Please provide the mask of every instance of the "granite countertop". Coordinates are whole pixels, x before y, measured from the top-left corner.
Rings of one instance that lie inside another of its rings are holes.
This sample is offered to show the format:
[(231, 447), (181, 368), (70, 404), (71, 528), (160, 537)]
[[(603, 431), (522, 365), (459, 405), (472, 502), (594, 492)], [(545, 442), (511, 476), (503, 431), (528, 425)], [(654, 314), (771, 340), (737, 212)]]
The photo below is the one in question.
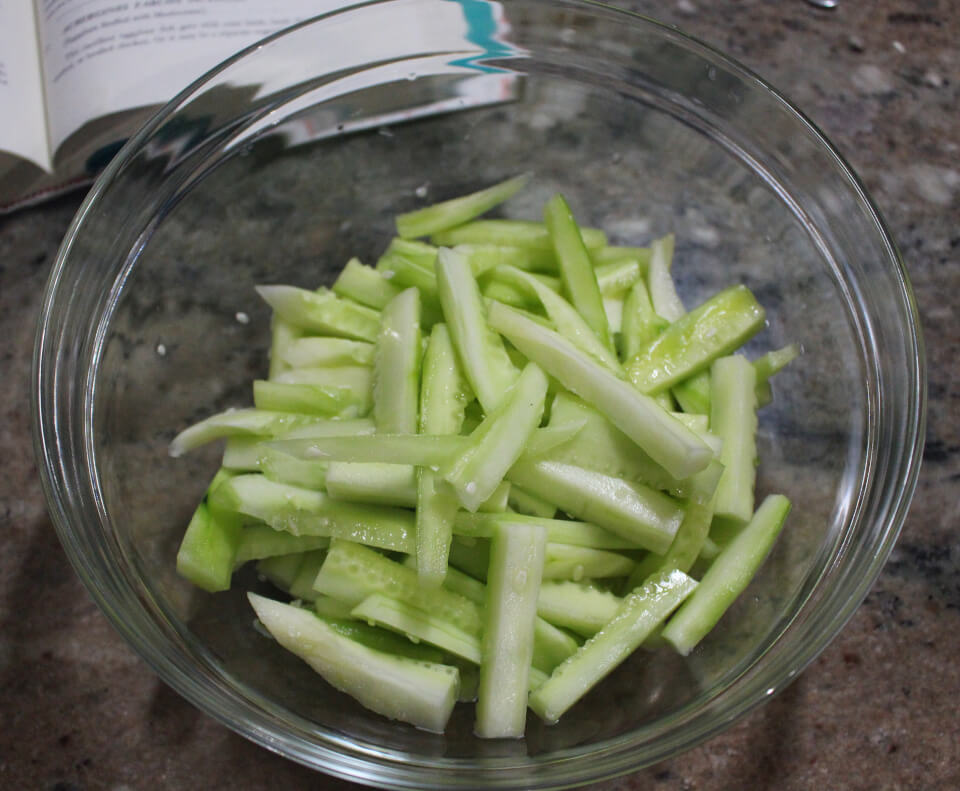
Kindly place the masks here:
[[(822, 128), (856, 169), (882, 210), (907, 263), (924, 327), (929, 375), (927, 442), (917, 495), (901, 539), (869, 596), (837, 639), (784, 693), (713, 740), (684, 755), (634, 775), (594, 786), (597, 791), (620, 789), (960, 789), (960, 530), (960, 387), (958, 380), (960, 281), (960, 125), (960, 6), (945, 0), (842, 0), (830, 11), (801, 0), (668, 0), (666, 4), (632, 1), (628, 6), (668, 21), (733, 55), (780, 88)], [(0, 219), (0, 347), (3, 363), (0, 438), (5, 473), (0, 481), (0, 788), (69, 791), (104, 789), (336, 789), (354, 787), (312, 772), (256, 747), (199, 712), (162, 684), (118, 636), (93, 604), (67, 561), (45, 511), (30, 438), (30, 358), (41, 291), (60, 241), (82, 197), (74, 195)]]

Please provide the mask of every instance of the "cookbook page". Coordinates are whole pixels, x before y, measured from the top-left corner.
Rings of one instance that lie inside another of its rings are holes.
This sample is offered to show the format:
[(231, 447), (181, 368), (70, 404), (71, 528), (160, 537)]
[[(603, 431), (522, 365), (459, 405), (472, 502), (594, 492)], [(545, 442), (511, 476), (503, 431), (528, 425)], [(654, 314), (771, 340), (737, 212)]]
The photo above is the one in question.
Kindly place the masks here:
[[(350, 4), (348, 0), (115, 0), (36, 0), (50, 140), (54, 152), (67, 137), (87, 122), (104, 115), (165, 102), (219, 62), (270, 33), (312, 16)], [(24, 0), (0, 0), (12, 3)]]
[(33, 4), (24, 0), (0, 0), (0, 120), (0, 151), (10, 152), (47, 170), (51, 169), (51, 158), (47, 138), (43, 99), (43, 91)]

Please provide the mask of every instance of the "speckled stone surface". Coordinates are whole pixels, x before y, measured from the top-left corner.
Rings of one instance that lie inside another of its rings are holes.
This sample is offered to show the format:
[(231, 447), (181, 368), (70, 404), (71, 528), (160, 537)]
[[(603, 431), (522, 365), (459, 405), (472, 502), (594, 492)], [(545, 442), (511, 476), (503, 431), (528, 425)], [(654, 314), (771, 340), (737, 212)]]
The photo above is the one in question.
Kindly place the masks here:
[[(960, 789), (960, 386), (957, 375), (960, 340), (960, 124), (960, 8), (948, 0), (841, 0), (836, 10), (821, 10), (803, 0), (631, 3), (630, 6), (673, 23), (736, 57), (780, 88), (824, 130), (857, 170), (884, 214), (909, 266), (926, 336), (929, 377), (927, 445), (917, 495), (903, 535), (872, 592), (843, 632), (810, 668), (780, 696), (705, 745), (644, 772), (594, 786), (595, 791), (718, 789)], [(74, 196), (0, 220), (0, 352), (2, 356), (0, 446), (4, 465), (0, 493), (0, 788), (69, 791), (152, 789), (343, 789), (354, 786), (308, 771), (245, 741), (194, 709), (156, 679), (107, 624), (67, 563), (44, 508), (29, 435), (29, 374), (34, 328), (43, 282), (80, 197)]]

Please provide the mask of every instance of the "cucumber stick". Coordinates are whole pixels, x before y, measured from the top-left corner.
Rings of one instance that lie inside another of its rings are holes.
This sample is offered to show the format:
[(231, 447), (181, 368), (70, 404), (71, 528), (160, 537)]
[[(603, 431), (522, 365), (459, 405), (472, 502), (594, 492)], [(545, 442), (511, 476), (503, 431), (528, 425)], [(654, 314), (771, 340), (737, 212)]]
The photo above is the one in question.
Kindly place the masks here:
[(524, 733), (538, 598), (546, 546), (546, 530), (533, 525), (519, 527), (515, 525), (508, 529), (496, 528), (491, 540), (479, 686), (475, 730), (481, 738), (520, 738)]
[(662, 238), (655, 240), (651, 246), (651, 256), (647, 276), (650, 297), (654, 311), (666, 321), (671, 322), (675, 321), (684, 315), (686, 311), (677, 293), (673, 279), (670, 272), (675, 244), (673, 233)]
[(417, 498), (417, 480), (416, 469), (411, 465), (373, 462), (360, 463), (330, 462), (325, 475), (325, 488), (330, 497), (337, 500), (405, 508), (412, 508), (416, 506)]
[(523, 460), (510, 469), (508, 476), (509, 480), (538, 495), (554, 502), (565, 512), (579, 519), (596, 524), (628, 540), (637, 546), (661, 553), (666, 552), (683, 518), (683, 510), (679, 503), (668, 496), (645, 486), (570, 465), (549, 461), (528, 462)]
[(389, 718), (402, 720), (429, 731), (442, 732), (456, 703), (458, 691), (458, 673), (455, 667), (414, 660), (371, 649), (339, 633), (327, 623), (309, 611), (249, 593), (249, 600), (259, 619), (278, 643), (305, 661), (334, 687), (352, 696), (366, 707)]
[(529, 175), (521, 175), (496, 184), (483, 190), (402, 214), (396, 216), (396, 226), (399, 235), (405, 239), (425, 236), (466, 223), (508, 199), (523, 188), (529, 179)]
[(326, 559), (314, 583), (315, 590), (354, 606), (372, 594), (381, 593), (426, 611), (472, 635), (479, 636), (482, 630), (481, 611), (474, 602), (443, 588), (426, 588), (420, 585), (416, 571), (390, 559), (372, 549), (356, 543), (336, 540), (331, 542)]
[(622, 374), (622, 369), (615, 355), (599, 338), (574, 307), (558, 294), (545, 286), (533, 276), (514, 267), (502, 266), (495, 271), (509, 282), (517, 283), (532, 292), (543, 307), (559, 334), (615, 373)]
[(295, 535), (311, 535), (344, 538), (395, 551), (410, 552), (413, 548), (413, 513), (402, 509), (336, 500), (320, 492), (276, 483), (256, 474), (235, 476), (217, 488), (211, 495), (211, 503), (223, 509), (262, 521), (275, 529), (287, 531)]
[(375, 346), (373, 389), (373, 411), (378, 433), (413, 433), (417, 432), (420, 373), (421, 337), (420, 326), (420, 296), (416, 289), (411, 288), (401, 292), (384, 307)]
[(682, 572), (674, 571), (650, 580), (623, 599), (614, 617), (592, 637), (572, 656), (554, 670), (549, 679), (530, 696), (529, 705), (546, 722), (553, 723), (577, 701), (632, 653), (654, 630), (698, 586), (695, 581)]
[(627, 361), (632, 359), (664, 329), (669, 325), (668, 321), (655, 313), (646, 284), (642, 278), (634, 283), (624, 301), (621, 324), (621, 360)]
[(374, 268), (363, 265), (358, 258), (351, 258), (340, 273), (333, 285), (332, 289), (337, 295), (351, 299), (363, 305), (379, 310), (384, 308), (401, 290), (393, 284)]
[(726, 355), (744, 343), (763, 327), (765, 316), (764, 310), (745, 286), (737, 285), (720, 292), (672, 323), (625, 365), (629, 378), (640, 391), (650, 394), (663, 392), (684, 379), (705, 369), (718, 357)]
[(521, 454), (528, 438), (541, 421), (547, 389), (547, 378), (538, 366), (531, 362), (524, 369), (508, 393), (469, 436), (469, 444), (450, 466), (443, 471), (444, 479), (453, 486), (461, 505), (474, 513), (481, 504), (490, 497), (502, 481), (505, 474)]
[(304, 415), (247, 408), (231, 410), (211, 416), (189, 427), (177, 435), (170, 443), (169, 452), (172, 457), (177, 457), (202, 445), (220, 438), (237, 436), (276, 437), (296, 428), (302, 427), (324, 421), (320, 416)]
[(304, 333), (301, 329), (286, 322), (274, 315), (271, 320), (271, 343), (269, 355), (269, 362), (268, 377), (272, 379), (290, 366), (285, 357), (287, 350)]
[(331, 291), (324, 289), (313, 291), (285, 285), (255, 287), (258, 293), (282, 320), (296, 327), (317, 333), (373, 342), (379, 327), (379, 312), (349, 300), (339, 298)]
[(609, 591), (570, 581), (545, 581), (541, 585), (538, 600), (537, 610), (540, 617), (557, 626), (565, 627), (585, 637), (591, 637), (614, 617), (621, 603), (621, 599)]
[[(451, 247), (466, 244), (491, 244), (518, 247), (549, 253), (553, 262), (552, 271), (556, 269), (553, 246), (547, 226), (543, 223), (531, 221), (495, 219), (473, 221), (452, 229), (432, 234), (431, 241), (437, 245)], [(581, 237), (585, 245), (592, 251), (598, 251), (606, 246), (606, 235), (602, 230), (593, 228), (580, 228)]]
[(412, 641), (423, 641), (473, 663), (480, 664), (481, 660), (480, 639), (474, 634), (469, 633), (423, 609), (376, 592), (362, 600), (351, 612), (352, 617), (366, 621), (372, 625), (378, 625), (405, 635)]
[(734, 601), (746, 588), (771, 548), (785, 521), (791, 506), (789, 500), (781, 495), (771, 495), (766, 498), (748, 523), (714, 560), (704, 575), (696, 592), (670, 620), (663, 630), (662, 637), (682, 655), (687, 655), (716, 624)]
[(523, 353), (572, 392), (597, 409), (638, 445), (656, 462), (677, 478), (685, 478), (706, 467), (715, 455), (703, 441), (648, 397), (639, 392), (626, 381), (604, 368), (559, 335), (528, 320), (505, 306), (494, 304), (490, 311), (490, 325), (506, 337)]
[(289, 533), (275, 530), (267, 525), (259, 524), (250, 524), (242, 527), (234, 563), (237, 567), (252, 560), (257, 560), (272, 557), (328, 548), (330, 539), (322, 536), (295, 536)]
[[(446, 324), (438, 323), (432, 329), (424, 355), (420, 399), (419, 432), (441, 436), (459, 434), (463, 424), (465, 409), (470, 396), (469, 386), (460, 368)], [(416, 566), (419, 579), (428, 587), (436, 587), (442, 583), (447, 572), (449, 548), (452, 536), (452, 526), (459, 504), (453, 489), (430, 466), (420, 466), (417, 471), (416, 534)]]
[[(277, 355), (287, 368), (313, 368), (348, 365), (373, 365), (373, 344), (363, 341), (356, 341), (342, 338), (309, 336), (296, 338), (285, 343)], [(275, 379), (275, 374), (271, 373), (271, 379)]]
[(177, 571), (183, 577), (204, 590), (215, 592), (229, 589), (233, 570), (237, 563), (237, 556), (242, 540), (242, 528), (239, 520), (235, 515), (218, 508), (209, 502), (212, 494), (232, 477), (232, 473), (221, 469), (213, 478), (202, 501), (193, 514), (179, 548), (176, 560)]
[(752, 365), (741, 355), (716, 359), (711, 368), (711, 429), (723, 441), (719, 461), (725, 466), (717, 487), (715, 506), (716, 516), (744, 523), (750, 520), (754, 509), (754, 488), (756, 476), (756, 439), (757, 423), (755, 386), (756, 372)]
[(439, 294), (445, 320), (462, 369), (472, 389), (484, 410), (490, 413), (519, 374), (507, 354), (500, 337), (488, 325), (485, 307), (477, 284), (465, 260), (459, 254), (442, 247), (437, 257), (436, 272)]
[(565, 199), (559, 193), (547, 202), (544, 212), (544, 217), (556, 255), (564, 289), (571, 302), (607, 349), (613, 351), (613, 343), (596, 275), (579, 228)]
[(460, 511), (455, 518), (454, 531), (459, 536), (478, 538), (491, 538), (496, 525), (508, 527), (513, 524), (542, 526), (547, 532), (548, 542), (599, 549), (637, 549), (635, 543), (599, 526), (585, 522), (540, 517), (509, 513), (472, 514)]

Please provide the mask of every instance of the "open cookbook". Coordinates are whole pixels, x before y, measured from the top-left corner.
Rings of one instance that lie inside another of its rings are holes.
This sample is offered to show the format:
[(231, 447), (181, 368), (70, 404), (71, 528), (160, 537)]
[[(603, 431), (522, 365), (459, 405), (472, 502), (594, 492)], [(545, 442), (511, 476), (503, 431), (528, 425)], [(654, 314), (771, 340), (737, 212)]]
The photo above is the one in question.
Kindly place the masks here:
[[(34, 203), (92, 181), (131, 134), (163, 104), (219, 62), (262, 38), (299, 21), (353, 4), (357, 0), (31, 0), (0, 0), (0, 214)], [(451, 0), (449, 14), (430, 23), (450, 25), (460, 31), (466, 44), (498, 30), (502, 22), (499, 4), (482, 0)], [(478, 80), (464, 107), (507, 99), (503, 82)], [(432, 111), (428, 106), (415, 114)]]

